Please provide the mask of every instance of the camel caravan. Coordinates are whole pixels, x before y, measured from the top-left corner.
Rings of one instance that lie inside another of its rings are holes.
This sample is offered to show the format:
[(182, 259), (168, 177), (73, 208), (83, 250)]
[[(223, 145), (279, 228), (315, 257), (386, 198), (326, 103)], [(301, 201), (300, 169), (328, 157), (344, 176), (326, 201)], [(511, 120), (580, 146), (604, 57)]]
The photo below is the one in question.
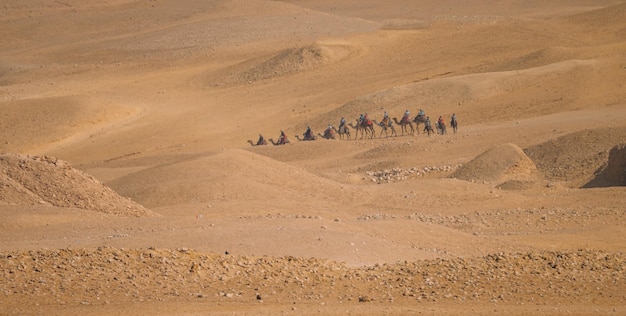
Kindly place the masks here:
[[(430, 136), (432, 134), (443, 135), (447, 134), (446, 123), (441, 115), (434, 123), (434, 129), (429, 116), (421, 109), (413, 119), (410, 118), (410, 111), (407, 109), (399, 121), (396, 117), (390, 118), (387, 112), (384, 112), (383, 119), (379, 122), (375, 119), (370, 119), (367, 113), (361, 115), (356, 119), (354, 123), (349, 123), (342, 117), (338, 127), (336, 128), (330, 123), (324, 131), (325, 132), (315, 134), (309, 125), (303, 134), (294, 136), (299, 141), (314, 141), (319, 138), (331, 140), (352, 140), (351, 131), (354, 131), (354, 139), (372, 139), (376, 137), (376, 131), (375, 126), (380, 129), (378, 138), (382, 138), (383, 132), (386, 137), (397, 137), (398, 135), (395, 126), (400, 126), (400, 136), (412, 136), (416, 134), (420, 134), (420, 125), (423, 125), (422, 132)], [(282, 129), (278, 140), (268, 139), (271, 144), (276, 146), (291, 143)], [(256, 143), (250, 140), (246, 141), (253, 146), (259, 146), (268, 145), (268, 141), (264, 138), (262, 134), (259, 134), (259, 138)], [(451, 115), (450, 125), (456, 135), (458, 128), (458, 123), (455, 112)]]

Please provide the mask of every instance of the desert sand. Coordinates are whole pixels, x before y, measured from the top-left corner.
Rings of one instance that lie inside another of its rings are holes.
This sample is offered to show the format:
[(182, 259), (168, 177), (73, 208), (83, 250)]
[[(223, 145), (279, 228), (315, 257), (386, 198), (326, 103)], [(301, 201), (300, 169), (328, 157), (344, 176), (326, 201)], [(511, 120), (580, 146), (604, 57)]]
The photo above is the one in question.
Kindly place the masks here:
[[(626, 2), (615, 0), (493, 1), (249, 0), (75, 0), (57, 1), (0, 1), (0, 314), (88, 315), (135, 314), (184, 315), (224, 314), (260, 315), (533, 314), (626, 314)], [(395, 124), (397, 136), (386, 136), (376, 124), (374, 137), (351, 130), (351, 139), (297, 140), (309, 125), (317, 135), (344, 117), (353, 126), (361, 113), (381, 122), (384, 112), (399, 120), (407, 109), (413, 118), (422, 108), (434, 123), (440, 115), (448, 125), (446, 134), (425, 134), (420, 124), (412, 135)], [(283, 129), (290, 144), (253, 146), (260, 134), (275, 142)], [(449, 124), (453, 112), (460, 123), (455, 133)]]

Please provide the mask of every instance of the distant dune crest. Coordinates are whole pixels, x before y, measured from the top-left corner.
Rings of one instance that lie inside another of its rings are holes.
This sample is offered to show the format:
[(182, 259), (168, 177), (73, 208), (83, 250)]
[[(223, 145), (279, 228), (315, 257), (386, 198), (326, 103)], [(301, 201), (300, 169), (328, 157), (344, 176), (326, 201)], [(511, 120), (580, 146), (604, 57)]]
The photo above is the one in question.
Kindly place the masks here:
[(337, 45), (322, 45), (317, 44), (285, 49), (265, 59), (259, 59), (248, 61), (233, 67), (227, 71), (237, 74), (229, 79), (232, 83), (251, 82), (273, 78), (310, 70), (330, 65), (350, 57), (354, 49), (347, 46)]

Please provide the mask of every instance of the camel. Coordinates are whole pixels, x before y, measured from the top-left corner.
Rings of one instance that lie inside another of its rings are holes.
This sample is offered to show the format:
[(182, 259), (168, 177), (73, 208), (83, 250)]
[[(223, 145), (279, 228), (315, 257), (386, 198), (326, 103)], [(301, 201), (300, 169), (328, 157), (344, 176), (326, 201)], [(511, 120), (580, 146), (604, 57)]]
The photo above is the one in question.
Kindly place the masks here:
[(371, 120), (367, 119), (366, 121), (362, 121), (360, 122), (362, 127), (363, 127), (366, 132), (367, 133), (371, 133), (371, 138), (373, 139), (375, 135), (375, 131), (373, 127), (374, 124), (373, 123)]
[(426, 116), (424, 115), (420, 115), (418, 114), (413, 120), (413, 121), (416, 125), (416, 129), (418, 134), (420, 129), (419, 127), (420, 123), (425, 123), (426, 119)]
[(456, 118), (452, 118), (451, 122), (450, 123), (453, 129), (454, 134), (456, 134), (458, 126), (458, 122), (457, 122)]
[(365, 132), (363, 128), (358, 122), (358, 119), (356, 127), (354, 124), (350, 123), (348, 123), (349, 126), (356, 131), (355, 134), (355, 140), (358, 136), (360, 131), (362, 133), (364, 133)]
[[(402, 136), (403, 136), (405, 131), (406, 131), (408, 135), (414, 135), (414, 128), (412, 122), (409, 120), (404, 120), (398, 121), (394, 116), (393, 120), (395, 123), (396, 124), (401, 126), (402, 130)], [(408, 126), (410, 127), (410, 134), (408, 131), (407, 125)]]
[(338, 132), (339, 136), (342, 141), (343, 138), (345, 134), (348, 141), (349, 139), (350, 141), (351, 137), (350, 129), (344, 124), (345, 125), (341, 126), (340, 127), (337, 132)]
[(268, 144), (266, 140), (264, 138), (262, 141), (255, 143), (251, 140), (247, 140), (251, 145), (252, 146), (257, 146), (266, 145)]
[(276, 142), (271, 138), (269, 140), (274, 146), (283, 145), (290, 143), (290, 142), (286, 136), (285, 137), (283, 142), (280, 141)]
[(446, 127), (445, 122), (441, 121), (437, 121), (436, 123), (437, 131), (438, 134), (442, 135), (446, 134)]
[(356, 126), (351, 123), (350, 122), (349, 126), (356, 130), (355, 140), (358, 135), (359, 131), (361, 131), (361, 139), (362, 139), (371, 133), (371, 137), (369, 138), (373, 138), (375, 133), (374, 128), (373, 130), (373, 125), (370, 120), (370, 124), (362, 124), (362, 122), (358, 119), (356, 120), (357, 124)]
[(434, 131), (432, 127), (429, 123), (425, 123), (424, 131), (428, 134), (429, 137), (431, 133), (434, 133)]
[(317, 139), (317, 136), (314, 135), (306, 136), (303, 135), (303, 138), (301, 138), (297, 135), (295, 136), (298, 141), (313, 141)]
[(311, 127), (308, 127), (306, 132), (302, 134), (304, 135), (303, 136), (302, 140), (298, 135), (295, 136), (298, 141), (313, 141), (317, 139), (317, 137), (310, 128)]
[(323, 135), (320, 133), (318, 133), (319, 136), (325, 139), (335, 139), (335, 134), (338, 133), (337, 128), (336, 130), (333, 126), (332, 128), (327, 128), (324, 133)]
[(371, 120), (375, 123), (374, 124), (381, 126), (381, 131), (379, 135), (379, 138), (382, 137), (382, 133), (384, 132), (387, 138), (388, 136), (389, 138), (388, 131), (389, 130), (391, 130), (391, 136), (397, 136), (397, 133), (394, 126), (392, 122), (388, 120), (386, 124), (385, 125), (384, 121), (379, 123), (375, 120)]

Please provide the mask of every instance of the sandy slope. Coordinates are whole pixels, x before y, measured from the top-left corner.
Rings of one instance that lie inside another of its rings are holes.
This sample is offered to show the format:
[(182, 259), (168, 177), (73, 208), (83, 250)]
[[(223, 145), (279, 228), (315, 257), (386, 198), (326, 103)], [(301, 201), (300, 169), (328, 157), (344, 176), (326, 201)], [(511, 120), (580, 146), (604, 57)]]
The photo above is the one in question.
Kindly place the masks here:
[[(0, 211), (4, 220), (0, 227), (0, 303), (6, 313), (110, 314), (123, 312), (169, 314), (227, 313), (258, 314), (405, 314), (425, 312), (456, 314), (624, 313), (625, 192), (626, 90), (626, 4), (622, 1), (455, 1), (269, 1), (214, 0), (210, 1), (123, 0), (54, 2), (30, 0), (0, 3), (0, 130)], [(343, 117), (353, 124), (361, 112), (380, 120), (385, 110), (398, 120), (407, 108), (414, 115), (423, 108), (432, 120), (457, 114), (460, 124), (459, 132), (429, 136), (422, 134), (387, 137), (368, 139), (336, 140), (296, 141), (309, 125), (316, 133)], [(260, 134), (274, 139), (284, 129), (293, 143), (283, 146), (249, 146)]]

